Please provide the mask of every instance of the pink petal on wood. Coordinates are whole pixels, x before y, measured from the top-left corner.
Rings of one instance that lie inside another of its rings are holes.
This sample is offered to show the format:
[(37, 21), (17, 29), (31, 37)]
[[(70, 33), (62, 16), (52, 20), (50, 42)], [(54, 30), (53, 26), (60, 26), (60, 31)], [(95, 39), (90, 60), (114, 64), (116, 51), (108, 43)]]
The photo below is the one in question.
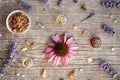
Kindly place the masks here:
[(57, 33), (56, 35), (56, 39), (60, 42), (61, 42), (61, 39), (59, 35)]
[(77, 45), (75, 44), (70, 44), (69, 47), (77, 47)]
[(69, 54), (68, 53), (68, 57), (70, 58), (70, 61), (74, 60), (75, 58), (73, 55)]
[(69, 45), (75, 43), (75, 39), (74, 41), (73, 37), (72, 37), (68, 39), (66, 43), (67, 44)]
[(78, 52), (73, 50), (69, 50), (69, 54), (73, 54), (74, 55), (78, 54)]
[(49, 62), (53, 61), (56, 55), (54, 55), (48, 59), (48, 63)]
[(55, 35), (51, 35), (52, 40), (56, 42), (60, 41), (56, 38), (56, 36)]
[(47, 45), (51, 47), (54, 47), (56, 45), (53, 43), (48, 43)]
[(68, 64), (68, 60), (64, 57), (62, 57), (62, 62), (64, 66), (67, 66)]
[(54, 66), (57, 66), (59, 63), (61, 58), (57, 56), (56, 56), (54, 60)]
[(55, 56), (54, 52), (50, 52), (47, 56), (46, 58), (48, 59), (52, 57), (54, 54)]
[(70, 47), (71, 50), (78, 50), (80, 48), (78, 47)]
[(46, 48), (44, 52), (45, 53), (49, 53), (53, 51), (53, 48)]
[(64, 43), (65, 43), (67, 39), (66, 34), (64, 34)]

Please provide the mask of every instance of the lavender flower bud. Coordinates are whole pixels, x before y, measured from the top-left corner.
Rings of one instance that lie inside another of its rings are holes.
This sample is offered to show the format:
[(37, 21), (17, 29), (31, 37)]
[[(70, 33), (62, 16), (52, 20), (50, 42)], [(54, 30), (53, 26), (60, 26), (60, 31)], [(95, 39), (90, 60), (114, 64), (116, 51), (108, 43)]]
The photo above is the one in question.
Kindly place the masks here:
[(8, 68), (10, 67), (9, 61), (4, 61), (4, 63), (3, 63), (5, 67), (9, 67)]
[(0, 38), (2, 38), (2, 34), (0, 34)]
[(2, 70), (0, 70), (0, 76), (4, 76), (5, 72)]
[(108, 63), (102, 60), (100, 63), (100, 66), (101, 70), (102, 70), (106, 72), (110, 75), (111, 75), (112, 79), (113, 78), (119, 74), (113, 70), (109, 65)]
[(32, 7), (21, 0), (18, 0), (18, 4), (19, 4), (26, 9), (30, 11), (32, 10)]
[(72, 0), (75, 2), (73, 3), (78, 3), (78, 0)]
[(42, 0), (42, 3), (48, 3), (48, 0)]
[(58, 1), (57, 5), (60, 6), (62, 5), (63, 0), (58, 0)]
[(115, 32), (114, 30), (105, 24), (102, 24), (101, 28), (111, 36), (114, 36)]

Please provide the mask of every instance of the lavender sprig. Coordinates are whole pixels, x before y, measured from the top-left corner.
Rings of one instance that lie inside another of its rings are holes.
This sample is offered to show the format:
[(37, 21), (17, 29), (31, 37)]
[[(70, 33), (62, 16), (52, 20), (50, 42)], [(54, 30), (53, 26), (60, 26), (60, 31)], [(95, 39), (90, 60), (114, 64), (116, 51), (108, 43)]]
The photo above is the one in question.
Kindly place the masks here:
[(3, 63), (4, 67), (1, 69), (0, 70), (0, 76), (4, 76), (5, 74), (5, 69), (10, 67), (12, 64), (12, 63), (16, 61), (16, 53), (18, 46), (17, 48), (17, 43), (13, 42), (12, 45), (11, 51), (9, 53), (9, 58), (5, 61)]
[(114, 36), (115, 35), (115, 31), (111, 28), (105, 24), (102, 24), (101, 28), (111, 36)]
[(107, 8), (120, 8), (120, 1), (110, 0), (101, 0), (100, 3), (101, 5)]
[(120, 78), (117, 72), (115, 71), (114, 70), (114, 69), (110, 67), (110, 66), (106, 61), (102, 60), (101, 60), (99, 64), (101, 70), (102, 70), (108, 73), (113, 79), (114, 80), (120, 80)]
[(17, 0), (18, 4), (19, 4), (26, 9), (30, 11), (32, 10), (32, 7), (28, 4), (24, 2), (21, 0)]
[(64, 0), (58, 0), (58, 1), (57, 5), (60, 6), (62, 5), (63, 1)]
[(93, 12), (91, 13), (87, 16), (87, 17), (80, 21), (80, 23), (81, 23), (90, 18), (94, 16), (96, 14)]

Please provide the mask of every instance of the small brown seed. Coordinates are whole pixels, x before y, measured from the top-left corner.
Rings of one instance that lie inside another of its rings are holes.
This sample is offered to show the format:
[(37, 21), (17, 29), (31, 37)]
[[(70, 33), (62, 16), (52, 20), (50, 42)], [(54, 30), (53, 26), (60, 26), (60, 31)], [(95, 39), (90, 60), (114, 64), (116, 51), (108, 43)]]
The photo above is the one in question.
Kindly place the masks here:
[(83, 11), (86, 11), (87, 9), (85, 5), (82, 5), (81, 8)]
[(73, 71), (69, 73), (69, 78), (75, 78), (76, 77), (76, 73), (77, 72)]

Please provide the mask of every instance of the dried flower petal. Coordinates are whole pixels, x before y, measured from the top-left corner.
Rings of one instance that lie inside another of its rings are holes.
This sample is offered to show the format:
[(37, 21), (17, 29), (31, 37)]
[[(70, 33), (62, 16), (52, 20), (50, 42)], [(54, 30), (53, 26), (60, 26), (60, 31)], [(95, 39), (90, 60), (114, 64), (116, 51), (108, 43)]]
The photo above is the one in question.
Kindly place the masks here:
[(28, 40), (27, 40), (25, 40), (25, 45), (28, 45), (29, 47), (30, 43)]
[(75, 78), (76, 77), (76, 73), (77, 72), (73, 71), (69, 73), (69, 78)]
[(21, 47), (21, 52), (24, 52), (28, 50), (28, 48), (27, 47), (23, 47), (22, 49)]
[(93, 58), (89, 57), (87, 58), (86, 59), (88, 63), (89, 63), (93, 62)]
[(72, 30), (76, 30), (77, 28), (76, 24), (75, 26), (74, 24), (72, 27)]
[(35, 49), (36, 47), (36, 43), (34, 42), (30, 44), (31, 49)]
[(45, 78), (47, 77), (47, 73), (46, 69), (43, 69), (42, 73), (42, 77)]

